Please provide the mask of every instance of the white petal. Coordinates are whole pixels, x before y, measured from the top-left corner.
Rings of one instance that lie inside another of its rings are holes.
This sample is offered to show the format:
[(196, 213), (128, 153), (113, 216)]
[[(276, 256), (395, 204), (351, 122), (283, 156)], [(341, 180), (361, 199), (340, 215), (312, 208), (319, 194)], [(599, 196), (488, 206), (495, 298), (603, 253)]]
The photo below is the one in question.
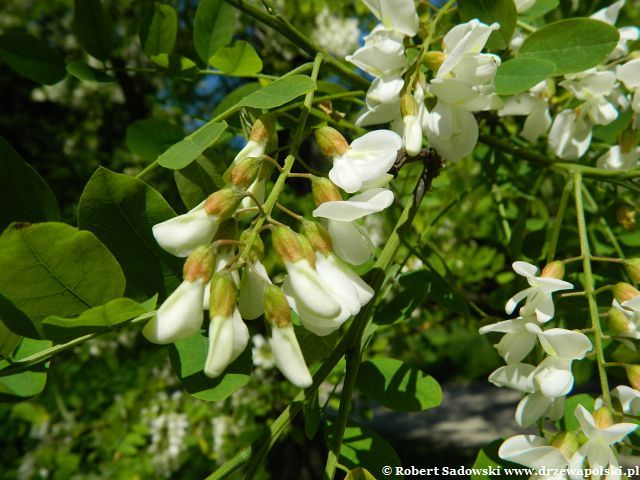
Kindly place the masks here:
[(403, 43), (401, 34), (392, 30), (387, 29), (382, 25), (378, 25), (365, 39), (365, 45), (354, 52), (354, 54), (345, 59), (368, 73), (377, 77), (397, 74), (406, 67), (407, 60), (405, 55)]
[(518, 425), (524, 428), (531, 426), (540, 418), (545, 414), (551, 404), (551, 400), (540, 392), (536, 392), (525, 396), (519, 403), (516, 410), (515, 418)]
[(478, 124), (473, 114), (461, 107), (457, 107), (438, 100), (436, 106), (427, 116), (426, 135), (430, 145), (446, 160), (455, 161), (465, 157), (473, 151), (477, 142), (478, 134)]
[(327, 223), (327, 228), (332, 240), (333, 247), (335, 254), (343, 260), (354, 265), (360, 265), (366, 262), (371, 257), (373, 248), (372, 242), (365, 231), (359, 226), (354, 223), (329, 220)]
[(588, 337), (580, 332), (576, 332), (559, 328), (554, 328), (543, 331), (535, 324), (531, 323), (526, 326), (526, 329), (538, 336), (544, 349), (547, 354), (564, 358), (577, 360), (583, 359), (587, 352), (592, 349), (592, 345)]
[(628, 435), (637, 429), (638, 425), (633, 423), (617, 423), (615, 424), (600, 430), (599, 434), (601, 439), (607, 444), (609, 445), (620, 442)]
[(538, 269), (536, 266), (524, 261), (517, 261), (512, 264), (513, 270), (519, 275), (523, 276), (530, 279), (535, 277), (538, 271)]
[(411, 156), (416, 156), (422, 150), (422, 128), (416, 115), (407, 115), (403, 118), (404, 122), (404, 143), (407, 154)]
[(239, 291), (238, 308), (243, 319), (254, 320), (264, 313), (263, 300), (263, 294), (265, 282), (271, 283), (265, 268), (261, 262), (258, 260), (245, 267), (239, 287)]
[(501, 458), (510, 461), (532, 468), (536, 468), (545, 467), (551, 469), (556, 469), (565, 467), (568, 462), (560, 450), (547, 444), (544, 438), (533, 435), (519, 435), (505, 440), (500, 447), (498, 453)]
[(479, 329), (479, 334), (485, 334), (491, 332), (495, 332), (508, 333), (516, 331), (520, 328), (517, 325), (514, 320), (505, 320), (492, 324), (484, 326)]
[(551, 116), (547, 107), (546, 101), (544, 101), (544, 106), (540, 108), (537, 108), (530, 113), (525, 120), (522, 130), (520, 134), (522, 137), (531, 142), (534, 142), (550, 128), (552, 121)]
[(320, 253), (316, 253), (316, 269), (323, 281), (325, 281), (330, 290), (332, 298), (339, 302), (342, 308), (347, 310), (352, 315), (358, 313), (361, 307), (355, 286), (351, 280), (340, 270), (336, 267), (335, 262), (332, 262), (330, 257), (326, 257)]
[(535, 290), (533, 286), (517, 293), (507, 301), (505, 308), (505, 313), (509, 314), (513, 313), (518, 303), (519, 303), (524, 299), (532, 292)]
[(586, 151), (590, 145), (592, 132), (591, 126), (587, 124), (584, 120), (578, 118), (573, 110), (564, 110), (557, 115), (553, 122), (549, 135), (549, 146), (556, 156), (562, 159), (574, 160), (580, 158)]
[(348, 201), (332, 201), (326, 202), (317, 207), (311, 214), (315, 217), (319, 217), (346, 222), (356, 220), (372, 213), (379, 212), (390, 206), (393, 202), (394, 197), (393, 193), (389, 190), (381, 188), (374, 188), (353, 196)]
[(637, 415), (640, 410), (640, 392), (632, 388), (625, 385), (621, 385), (612, 390), (611, 394), (619, 399), (623, 412), (628, 414)]
[(505, 334), (499, 343), (495, 345), (495, 348), (508, 364), (521, 362), (529, 353), (535, 345), (536, 340), (536, 336), (525, 330), (521, 330), (521, 331)]
[(326, 283), (310, 265), (307, 260), (298, 260), (300, 261), (286, 264), (287, 271), (292, 293), (296, 300), (296, 304), (300, 307), (306, 309), (320, 317), (330, 319), (340, 314), (342, 309), (340, 304), (335, 300), (329, 292), (331, 291)]
[(205, 285), (202, 280), (198, 279), (193, 282), (183, 281), (178, 287), (164, 302), (158, 310), (157, 314), (146, 324), (142, 331), (143, 335), (151, 342), (158, 344), (168, 344), (191, 336), (199, 331), (203, 321), (202, 301), (204, 294)]
[(371, 83), (366, 96), (367, 103), (373, 107), (377, 104), (382, 103), (391, 103), (399, 100), (399, 96), (404, 84), (402, 77), (378, 77)]
[(599, 10), (590, 16), (590, 18), (601, 21), (607, 23), (611, 25), (615, 25), (620, 11), (624, 4), (624, 0), (620, 0), (604, 8)]
[(373, 106), (367, 105), (367, 108), (362, 110), (358, 115), (356, 119), (356, 126), (362, 127), (365, 126), (376, 125), (390, 122), (400, 115), (400, 102), (399, 99), (397, 101), (389, 103), (383, 103)]
[(334, 157), (332, 169), (329, 172), (329, 179), (336, 185), (349, 193), (353, 193), (359, 190), (362, 185), (362, 180), (360, 170), (345, 156)]
[(349, 280), (355, 289), (358, 301), (362, 307), (370, 301), (374, 294), (374, 290), (359, 276), (350, 268), (344, 264), (334, 255), (330, 254), (325, 260), (334, 268), (341, 272), (342, 275)]
[(210, 243), (217, 229), (218, 225), (216, 217), (207, 215), (204, 209), (205, 202), (203, 202), (187, 213), (154, 225), (152, 230), (155, 238), (158, 243), (163, 249), (172, 254), (179, 257), (187, 257), (196, 247)]
[(220, 376), (224, 371), (244, 350), (248, 344), (249, 336), (248, 329), (242, 320), (239, 312), (236, 308), (230, 317), (215, 316), (211, 319), (209, 329), (209, 344), (207, 357), (205, 362), (204, 371), (205, 375), (212, 378)]
[(571, 369), (571, 360), (555, 357), (548, 357), (541, 362), (536, 369), (533, 376), (536, 384), (542, 394), (550, 398), (554, 398), (568, 394), (571, 390), (573, 386), (573, 377)]
[(507, 387), (522, 392), (533, 392), (534, 388), (532, 380), (532, 375), (535, 369), (534, 365), (524, 364), (511, 364), (499, 368), (492, 373), (489, 377), (489, 381), (495, 385), (501, 387)]
[(299, 388), (308, 388), (312, 383), (312, 379), (302, 353), (292, 325), (284, 327), (276, 327), (272, 329), (272, 335), (270, 339), (270, 343), (273, 354), (275, 365), (290, 382)]
[(636, 58), (622, 65), (619, 65), (616, 70), (616, 75), (619, 80), (624, 84), (627, 89), (634, 89), (640, 87), (640, 58)]

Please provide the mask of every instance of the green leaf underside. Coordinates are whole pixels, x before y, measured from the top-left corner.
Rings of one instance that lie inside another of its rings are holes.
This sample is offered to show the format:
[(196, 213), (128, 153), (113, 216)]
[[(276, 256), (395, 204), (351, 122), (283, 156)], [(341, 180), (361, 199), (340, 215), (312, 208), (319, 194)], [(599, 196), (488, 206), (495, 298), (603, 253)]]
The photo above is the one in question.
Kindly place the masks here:
[(262, 61), (252, 46), (248, 43), (244, 41), (237, 41), (230, 47), (220, 47), (217, 51), (209, 60), (209, 64), (227, 75), (240, 77), (245, 76), (251, 76), (260, 72), (263, 67)]
[(487, 43), (487, 48), (491, 50), (503, 49), (507, 47), (515, 29), (517, 18), (517, 11), (513, 0), (460, 0), (458, 4), (460, 16), (463, 21), (468, 21), (473, 19), (477, 19), (489, 25), (495, 22), (499, 24), (500, 28), (492, 33)]
[(245, 97), (238, 103), (238, 107), (252, 107), (256, 108), (269, 109), (281, 106), (298, 97), (316, 89), (316, 85), (313, 79), (304, 75), (293, 75), (293, 76), (282, 78), (262, 88), (251, 93)]
[(4, 230), (9, 224), (15, 221), (36, 222), (50, 220), (58, 220), (60, 216), (58, 205), (53, 193), (46, 183), (31, 166), (24, 161), (21, 157), (4, 138), (0, 136), (0, 166), (3, 172), (0, 176), (0, 230)]
[(52, 315), (70, 316), (77, 315), (89, 308), (103, 304), (112, 299), (122, 296), (125, 288), (125, 278), (117, 261), (109, 251), (93, 234), (62, 223), (50, 222), (37, 224), (11, 224), (0, 237), (0, 293), (5, 296), (27, 315), (37, 325), (46, 317)]
[(45, 338), (61, 343), (90, 333), (105, 332), (113, 329), (120, 324), (148, 312), (142, 305), (128, 298), (119, 298), (97, 307), (87, 310), (77, 317), (70, 317), (49, 316), (42, 323)]
[(6, 297), (0, 294), (0, 319), (5, 326), (15, 334), (25, 337), (34, 338), (42, 338), (42, 330), (39, 323), (31, 320), (24, 312), (17, 308), (15, 304)]
[(236, 14), (235, 9), (224, 2), (224, 0), (201, 0), (196, 11), (194, 22), (193, 42), (199, 57), (206, 63), (216, 52), (219, 48), (227, 45), (231, 42), (235, 26), (235, 20)]
[(207, 354), (208, 342), (207, 338), (198, 333), (190, 338), (176, 342), (171, 346), (170, 359), (173, 367), (187, 392), (196, 398), (207, 401), (221, 401), (248, 383), (251, 375), (252, 363), (251, 350), (249, 346), (225, 371), (219, 378), (211, 379), (204, 374), (203, 370)]
[(177, 188), (185, 206), (190, 210), (202, 202), (213, 192), (223, 187), (224, 183), (222, 177), (225, 167), (221, 159), (217, 158), (214, 160), (204, 156), (200, 156), (185, 168), (178, 170), (174, 170), (174, 176)]
[(80, 46), (87, 52), (94, 57), (103, 61), (107, 61), (113, 45), (113, 22), (110, 16), (106, 11), (100, 0), (74, 0), (74, 8), (73, 31)]
[(2, 319), (2, 315), (0, 312), (0, 358), (6, 358), (10, 356), (14, 351), (21, 341), (23, 337), (14, 333), (3, 323)]
[(63, 79), (66, 75), (65, 65), (64, 61), (58, 52), (47, 45), (39, 39), (27, 34), (18, 32), (11, 32), (0, 35), (0, 58), (19, 74), (39, 83), (52, 85)]
[(403, 412), (414, 412), (424, 410), (438, 406), (442, 400), (442, 391), (437, 381), (430, 376), (424, 375), (421, 371), (398, 360), (381, 358), (364, 362), (358, 373), (357, 386), (360, 391), (372, 399), (389, 408)]
[(83, 81), (101, 83), (111, 83), (115, 82), (115, 79), (104, 72), (104, 71), (96, 69), (84, 62), (80, 61), (74, 61), (66, 65), (66, 71), (71, 75)]
[(189, 135), (179, 142), (170, 147), (158, 157), (158, 161), (161, 166), (171, 169), (182, 169), (198, 158), (206, 149), (214, 145), (227, 127), (226, 121), (217, 123), (210, 121)]
[(537, 58), (554, 63), (556, 68), (555, 75), (561, 75), (583, 71), (603, 63), (618, 43), (619, 35), (618, 30), (614, 27), (598, 20), (583, 18), (573, 18), (554, 22), (539, 29), (528, 36), (518, 52), (518, 58)]
[(182, 261), (161, 249), (152, 234), (152, 226), (175, 216), (175, 212), (158, 192), (143, 182), (132, 177), (112, 172), (100, 166), (92, 176), (86, 186), (80, 199), (78, 210), (78, 221), (80, 228), (93, 232), (109, 249), (120, 263), (127, 280), (126, 295), (135, 299), (146, 298), (158, 292), (163, 298), (176, 288), (180, 281), (181, 275)]
[(526, 91), (532, 87), (550, 77), (555, 71), (555, 65), (551, 62), (533, 57), (529, 58), (517, 58), (509, 60), (501, 64), (497, 71), (495, 81), (496, 93), (499, 95), (512, 95)]
[(143, 119), (135, 122), (128, 126), (126, 132), (126, 143), (129, 149), (141, 158), (145, 160), (153, 161), (172, 145), (181, 140), (184, 136), (183, 130), (166, 120), (160, 119)]
[[(38, 367), (36, 370), (23, 372), (3, 377), (0, 377), (0, 401), (20, 401), (26, 398), (34, 396), (42, 392), (46, 383), (46, 367)], [(51, 347), (51, 342), (47, 340), (37, 340), (24, 338), (13, 355), (13, 360), (17, 361)], [(4, 368), (10, 364), (5, 360), (0, 360), (0, 369)]]
[(145, 55), (149, 56), (165, 53), (170, 53), (173, 48), (177, 36), (178, 20), (176, 10), (171, 6), (166, 4), (155, 2), (153, 8), (145, 18), (141, 27), (140, 34), (140, 39)]

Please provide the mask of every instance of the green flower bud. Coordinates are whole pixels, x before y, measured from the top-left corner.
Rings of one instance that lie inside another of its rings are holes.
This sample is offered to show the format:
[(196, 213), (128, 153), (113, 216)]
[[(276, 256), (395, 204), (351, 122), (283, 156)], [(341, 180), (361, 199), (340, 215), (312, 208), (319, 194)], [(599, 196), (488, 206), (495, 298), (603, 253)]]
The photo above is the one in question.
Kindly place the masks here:
[(552, 278), (562, 280), (565, 274), (565, 270), (564, 263), (560, 261), (553, 261), (546, 265), (543, 269), (541, 273), (541, 277)]
[(231, 170), (229, 180), (234, 186), (245, 189), (253, 183), (259, 174), (262, 162), (260, 158), (248, 157), (238, 161), (235, 165), (233, 165)]
[(403, 117), (410, 115), (416, 116), (418, 113), (418, 107), (417, 103), (412, 95), (408, 93), (404, 93), (401, 97), (401, 113)]
[(579, 444), (577, 435), (573, 432), (560, 432), (554, 436), (550, 443), (550, 445), (559, 449), (563, 454), (567, 458), (571, 458), (575, 452), (579, 449)]
[(430, 51), (425, 53), (423, 60), (426, 67), (435, 73), (437, 72), (447, 56), (444, 52), (438, 51)]
[(205, 283), (209, 281), (213, 274), (215, 262), (215, 254), (212, 245), (204, 245), (196, 248), (188, 257), (183, 266), (183, 278), (189, 282), (193, 282), (197, 279), (201, 279)]
[(624, 267), (631, 280), (636, 283), (640, 283), (640, 258), (629, 259), (624, 261)]
[(288, 227), (276, 227), (272, 232), (272, 244), (278, 256), (286, 263), (292, 263), (305, 258), (305, 255), (298, 236), (295, 232)]
[(338, 188), (332, 181), (327, 178), (321, 177), (313, 177), (312, 184), (312, 190), (313, 196), (316, 206), (318, 206), (326, 202), (333, 201), (342, 201), (342, 197)]
[(282, 328), (291, 324), (291, 309), (284, 294), (280, 288), (272, 284), (268, 284), (264, 286), (263, 299), (265, 317), (271, 326), (278, 328)]
[(636, 297), (640, 295), (640, 291), (633, 286), (625, 282), (621, 282), (614, 285), (613, 290), (613, 294), (615, 299), (621, 304), (626, 301)]
[(633, 330), (631, 322), (629, 320), (621, 310), (617, 308), (611, 308), (608, 313), (608, 322), (611, 333), (619, 335), (623, 335), (627, 334)]
[(322, 225), (317, 222), (309, 221), (303, 221), (301, 232), (308, 241), (314, 251), (318, 251), (325, 255), (325, 256), (333, 252), (332, 243), (329, 233)]
[(253, 125), (249, 137), (252, 140), (263, 145), (266, 145), (275, 131), (276, 122), (274, 114), (263, 114)]
[(629, 382), (632, 388), (639, 390), (640, 388), (640, 365), (628, 365), (625, 369)]
[(348, 150), (349, 146), (345, 138), (338, 131), (331, 127), (323, 126), (315, 130), (315, 137), (318, 144), (324, 155), (331, 158), (343, 155)]
[(210, 315), (212, 318), (216, 316), (227, 318), (231, 316), (236, 307), (238, 294), (236, 285), (231, 274), (224, 272), (216, 272), (211, 279), (210, 292)]
[(207, 215), (214, 216), (221, 220), (229, 218), (236, 210), (244, 197), (243, 192), (232, 187), (226, 187), (213, 193), (206, 199), (204, 208)]
[(603, 406), (598, 409), (594, 411), (593, 416), (597, 427), (601, 429), (607, 428), (613, 425), (613, 419), (612, 414), (609, 408)]
[(298, 234), (298, 239), (301, 247), (301, 251), (304, 257), (309, 263), (314, 269), (316, 265), (315, 258), (315, 253), (313, 248), (311, 244), (307, 238), (303, 235)]

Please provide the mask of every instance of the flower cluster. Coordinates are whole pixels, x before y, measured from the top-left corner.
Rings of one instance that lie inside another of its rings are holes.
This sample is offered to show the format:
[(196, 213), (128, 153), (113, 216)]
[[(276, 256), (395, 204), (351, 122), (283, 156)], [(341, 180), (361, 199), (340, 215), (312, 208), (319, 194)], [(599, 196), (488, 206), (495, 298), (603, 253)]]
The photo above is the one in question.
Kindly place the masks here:
[[(590, 146), (594, 127), (612, 124), (624, 112), (630, 109), (634, 112), (634, 120), (620, 136), (618, 144), (611, 147), (597, 159), (597, 167), (609, 169), (628, 169), (637, 165), (640, 155), (636, 140), (637, 114), (640, 110), (640, 96), (637, 92), (640, 85), (640, 59), (632, 59), (623, 63), (629, 52), (626, 42), (638, 40), (640, 31), (637, 27), (621, 27), (619, 31), (619, 42), (604, 64), (581, 72), (564, 75), (556, 86), (551, 79), (539, 83), (526, 92), (508, 98), (499, 112), (499, 116), (526, 116), (520, 135), (532, 143), (548, 131), (548, 148), (558, 159), (575, 160), (584, 156)], [(625, 0), (621, 0), (592, 14), (592, 18), (614, 26)], [(553, 120), (550, 112), (550, 101), (557, 87), (564, 88), (564, 108), (557, 112)], [(511, 48), (518, 48), (525, 37), (519, 33), (517, 42)]]
[[(565, 397), (573, 388), (572, 361), (583, 359), (592, 348), (590, 339), (582, 333), (559, 328), (541, 328), (553, 319), (555, 312), (552, 296), (553, 292), (572, 289), (573, 285), (563, 280), (565, 263), (557, 261), (549, 263), (538, 277), (536, 267), (525, 262), (514, 262), (513, 269), (528, 280), (529, 287), (513, 296), (506, 304), (506, 313), (512, 314), (524, 299), (517, 318), (482, 327), (480, 333), (498, 332), (505, 333), (496, 348), (507, 364), (491, 374), (488, 380), (500, 387), (509, 387), (525, 394), (516, 411), (516, 422), (523, 427), (531, 426), (541, 419), (558, 420), (565, 415)], [(573, 412), (580, 426), (580, 430), (551, 432), (544, 436), (530, 435), (518, 435), (505, 440), (499, 450), (500, 458), (538, 469), (563, 469), (568, 473), (552, 477), (560, 479), (583, 479), (580, 473), (586, 464), (593, 471), (608, 469), (613, 472), (620, 467), (613, 445), (617, 444), (637, 428), (638, 424), (629, 422), (614, 423), (611, 409), (599, 398), (592, 413), (579, 403)], [(608, 316), (611, 332), (637, 340), (637, 311), (640, 304), (640, 292), (629, 284), (621, 283), (613, 286), (614, 302)], [(622, 384), (611, 391), (611, 397), (618, 399), (623, 415), (635, 415), (640, 412), (640, 392)], [(522, 362), (534, 348), (538, 341), (546, 356), (537, 366)], [(625, 261), (624, 265), (632, 278), (637, 278), (638, 259)], [(632, 365), (627, 371), (632, 384), (638, 373)], [(606, 478), (621, 478), (614, 475)]]
[[(319, 336), (328, 335), (337, 329), (373, 297), (373, 290), (348, 266), (365, 263), (372, 256), (372, 243), (365, 230), (354, 221), (389, 207), (393, 201), (393, 193), (385, 187), (391, 178), (387, 172), (396, 160), (403, 141), (395, 132), (383, 130), (368, 133), (348, 144), (339, 132), (327, 126), (317, 129), (315, 137), (321, 149), (333, 162), (328, 178), (308, 175), (317, 207), (312, 213), (324, 223), (301, 219), (300, 234), (278, 222), (269, 224), (273, 249), (282, 261), (287, 272), (281, 287), (274, 285), (262, 261), (264, 247), (259, 230), (251, 226), (238, 237), (238, 223), (252, 218), (258, 212), (262, 213), (266, 183), (275, 160), (265, 156), (275, 131), (275, 119), (267, 113), (254, 123), (248, 142), (235, 158), (225, 176), (227, 184), (189, 212), (153, 226), (153, 233), (160, 247), (177, 256), (186, 257), (183, 270), (183, 282), (164, 302), (141, 332), (149, 341), (159, 344), (169, 344), (200, 333), (208, 309), (208, 353), (203, 368), (206, 375), (213, 378), (222, 375), (226, 369), (248, 346), (250, 335), (246, 322), (264, 315), (271, 333), (268, 343), (273, 355), (273, 364), (295, 385), (302, 388), (310, 386), (312, 379), (294, 331), (292, 311), (296, 313), (304, 328)], [(344, 201), (338, 187), (355, 195)]]

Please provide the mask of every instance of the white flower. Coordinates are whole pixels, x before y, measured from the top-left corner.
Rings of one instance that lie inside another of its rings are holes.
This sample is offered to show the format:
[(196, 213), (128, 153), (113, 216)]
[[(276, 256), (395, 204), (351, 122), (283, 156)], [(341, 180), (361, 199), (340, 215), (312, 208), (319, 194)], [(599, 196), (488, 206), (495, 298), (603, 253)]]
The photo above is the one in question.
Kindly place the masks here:
[(592, 131), (592, 127), (589, 123), (585, 121), (583, 114), (570, 109), (566, 109), (559, 113), (554, 119), (548, 139), (550, 148), (556, 156), (562, 159), (574, 160), (580, 158), (587, 150), (591, 141)]
[(216, 216), (208, 215), (205, 210), (206, 199), (186, 214), (180, 215), (160, 223), (153, 226), (152, 230), (155, 238), (158, 243), (163, 249), (172, 254), (179, 257), (186, 257), (197, 247), (204, 244), (210, 243), (217, 230), (219, 224)]
[(211, 320), (209, 328), (209, 341), (208, 352), (204, 368), (204, 373), (209, 377), (214, 378), (220, 376), (229, 365), (244, 351), (247, 346), (249, 338), (249, 332), (247, 327), (242, 320), (241, 315), (236, 307), (230, 316), (215, 315)]
[[(638, 415), (640, 412), (640, 392), (626, 385), (620, 385), (610, 391), (612, 398), (616, 398), (620, 404), (622, 412), (628, 415)], [(594, 409), (596, 410), (604, 406), (604, 402), (600, 396), (595, 402)]]
[(156, 315), (146, 324), (142, 331), (143, 335), (150, 341), (157, 344), (168, 344), (191, 336), (199, 331), (203, 321), (203, 314), (202, 305), (205, 288), (205, 283), (202, 279), (198, 278), (192, 282), (185, 280), (178, 287), (164, 302), (158, 310)]
[(402, 140), (400, 136), (389, 130), (377, 130), (366, 134), (353, 141), (343, 155), (338, 155), (333, 158), (333, 166), (329, 173), (329, 177), (333, 183), (350, 194), (363, 189), (373, 182), (379, 182), (381, 178), (386, 178), (386, 172), (392, 167), (396, 160), (398, 151), (402, 146)]
[(505, 309), (507, 314), (511, 314), (515, 309), (518, 303), (525, 299), (525, 305), (521, 308), (520, 313), (523, 317), (535, 314), (539, 322), (545, 322), (553, 318), (555, 311), (552, 296), (553, 292), (572, 289), (573, 285), (568, 282), (554, 278), (548, 277), (536, 277), (537, 269), (534, 265), (521, 261), (513, 262), (513, 268), (515, 272), (527, 278), (530, 287), (518, 293), (508, 300)]
[(257, 334), (252, 337), (252, 357), (254, 366), (266, 369), (270, 368), (274, 366), (274, 358), (272, 352), (265, 339), (261, 334)]
[[(622, 65), (619, 65), (616, 70), (616, 77), (622, 82), (626, 88), (634, 93), (631, 103), (631, 106), (634, 112), (639, 113), (640, 111), (640, 84), (640, 58), (634, 59)], [(634, 121), (633, 129), (638, 129), (638, 118), (640, 115), (636, 115)]]
[(478, 139), (478, 124), (473, 114), (463, 107), (454, 106), (439, 99), (434, 109), (428, 113), (425, 132), (430, 145), (437, 150), (444, 160), (455, 161), (465, 157), (473, 151)]
[(293, 326), (290, 324), (283, 327), (273, 326), (271, 334), (270, 343), (273, 354), (274, 361), (276, 366), (287, 379), (298, 388), (308, 388), (312, 383), (312, 378), (305, 361), (295, 334)]
[(329, 10), (325, 7), (315, 18), (315, 28), (312, 33), (313, 40), (320, 46), (335, 56), (341, 58), (358, 46), (358, 42), (360, 34), (358, 26), (358, 20), (355, 18), (341, 18), (331, 14)]
[(445, 58), (437, 73), (437, 78), (441, 78), (453, 71), (462, 64), (469, 61), (475, 61), (477, 55), (496, 57), (488, 54), (480, 54), (492, 32), (500, 27), (495, 23), (490, 26), (482, 23), (479, 20), (475, 19), (468, 22), (455, 26), (447, 33), (443, 39)]
[(640, 148), (634, 148), (630, 151), (622, 154), (620, 145), (614, 145), (609, 148), (605, 154), (598, 158), (597, 163), (597, 167), (600, 168), (612, 170), (623, 170), (632, 168), (637, 166), (640, 158)]
[(545, 133), (551, 124), (551, 116), (549, 112), (549, 107), (547, 95), (547, 81), (543, 81), (533, 87), (527, 92), (520, 93), (509, 98), (505, 101), (503, 108), (497, 113), (501, 116), (512, 116), (527, 115), (520, 135), (524, 138), (531, 142), (535, 142), (541, 135)]
[(407, 154), (410, 156), (415, 156), (420, 153), (422, 146), (422, 129), (417, 115), (407, 115), (403, 117), (404, 127), (404, 133), (403, 140)]
[(391, 76), (399, 74), (407, 65), (407, 61), (403, 44), (403, 36), (397, 32), (387, 29), (382, 25), (377, 25), (365, 39), (365, 44), (353, 53), (355, 54), (346, 57), (346, 60), (352, 63), (366, 72), (376, 77)]
[(579, 108), (584, 111), (592, 123), (596, 125), (605, 125), (610, 123), (617, 118), (618, 112), (612, 102), (608, 101), (606, 97), (612, 94), (616, 80), (616, 75), (610, 71), (599, 71), (595, 69), (591, 69), (579, 74), (568, 76), (566, 80), (562, 81), (560, 85), (567, 89), (578, 99), (583, 101)]
[(504, 359), (507, 364), (520, 363), (535, 346), (537, 335), (526, 328), (528, 323), (537, 322), (536, 316), (529, 316), (499, 322), (479, 328), (479, 334), (485, 334), (491, 332), (500, 332), (505, 333), (500, 342), (494, 346), (498, 352)]
[(326, 225), (332, 241), (334, 252), (342, 259), (354, 265), (359, 265), (365, 262), (371, 257), (372, 249), (372, 243), (364, 229), (353, 221), (373, 213), (380, 212), (392, 204), (394, 196), (390, 190), (379, 188), (375, 188), (353, 196), (348, 201), (332, 201), (323, 203), (313, 211), (312, 216), (328, 219)]
[(363, 0), (367, 6), (381, 23), (387, 28), (398, 32), (408, 36), (415, 36), (419, 27), (419, 19), (415, 7), (414, 0)]
[[(618, 423), (602, 428), (598, 427), (594, 418), (582, 405), (577, 405), (575, 414), (583, 433), (589, 440), (573, 455), (570, 461), (570, 479), (575, 480), (582, 480), (582, 475), (577, 474), (586, 461), (589, 467), (593, 470), (592, 479), (597, 480), (601, 478), (599, 469), (610, 468), (619, 468), (619, 463), (611, 445), (620, 442), (639, 426), (632, 423)], [(619, 476), (609, 475), (606, 479), (620, 478)]]
[[(530, 468), (539, 469), (543, 467), (548, 470), (563, 469), (568, 465), (569, 461), (565, 456), (560, 449), (549, 445), (544, 438), (534, 435), (519, 435), (506, 439), (499, 448), (498, 455), (503, 459), (523, 465)], [(557, 478), (565, 479), (567, 477), (563, 475), (559, 477), (544, 476), (544, 478), (550, 480)]]
[[(219, 272), (227, 266), (236, 255), (234, 248), (223, 247), (223, 248), (218, 249), (215, 260), (214, 272)], [(206, 310), (210, 309), (210, 293), (211, 281), (206, 286), (204, 295), (202, 308)], [(231, 275), (236, 285), (240, 284), (240, 278), (237, 270), (234, 270)]]
[(262, 300), (264, 287), (265, 283), (271, 283), (265, 267), (259, 260), (252, 261), (248, 260), (239, 285), (239, 293), (238, 308), (243, 319), (254, 320), (264, 313), (264, 309)]

